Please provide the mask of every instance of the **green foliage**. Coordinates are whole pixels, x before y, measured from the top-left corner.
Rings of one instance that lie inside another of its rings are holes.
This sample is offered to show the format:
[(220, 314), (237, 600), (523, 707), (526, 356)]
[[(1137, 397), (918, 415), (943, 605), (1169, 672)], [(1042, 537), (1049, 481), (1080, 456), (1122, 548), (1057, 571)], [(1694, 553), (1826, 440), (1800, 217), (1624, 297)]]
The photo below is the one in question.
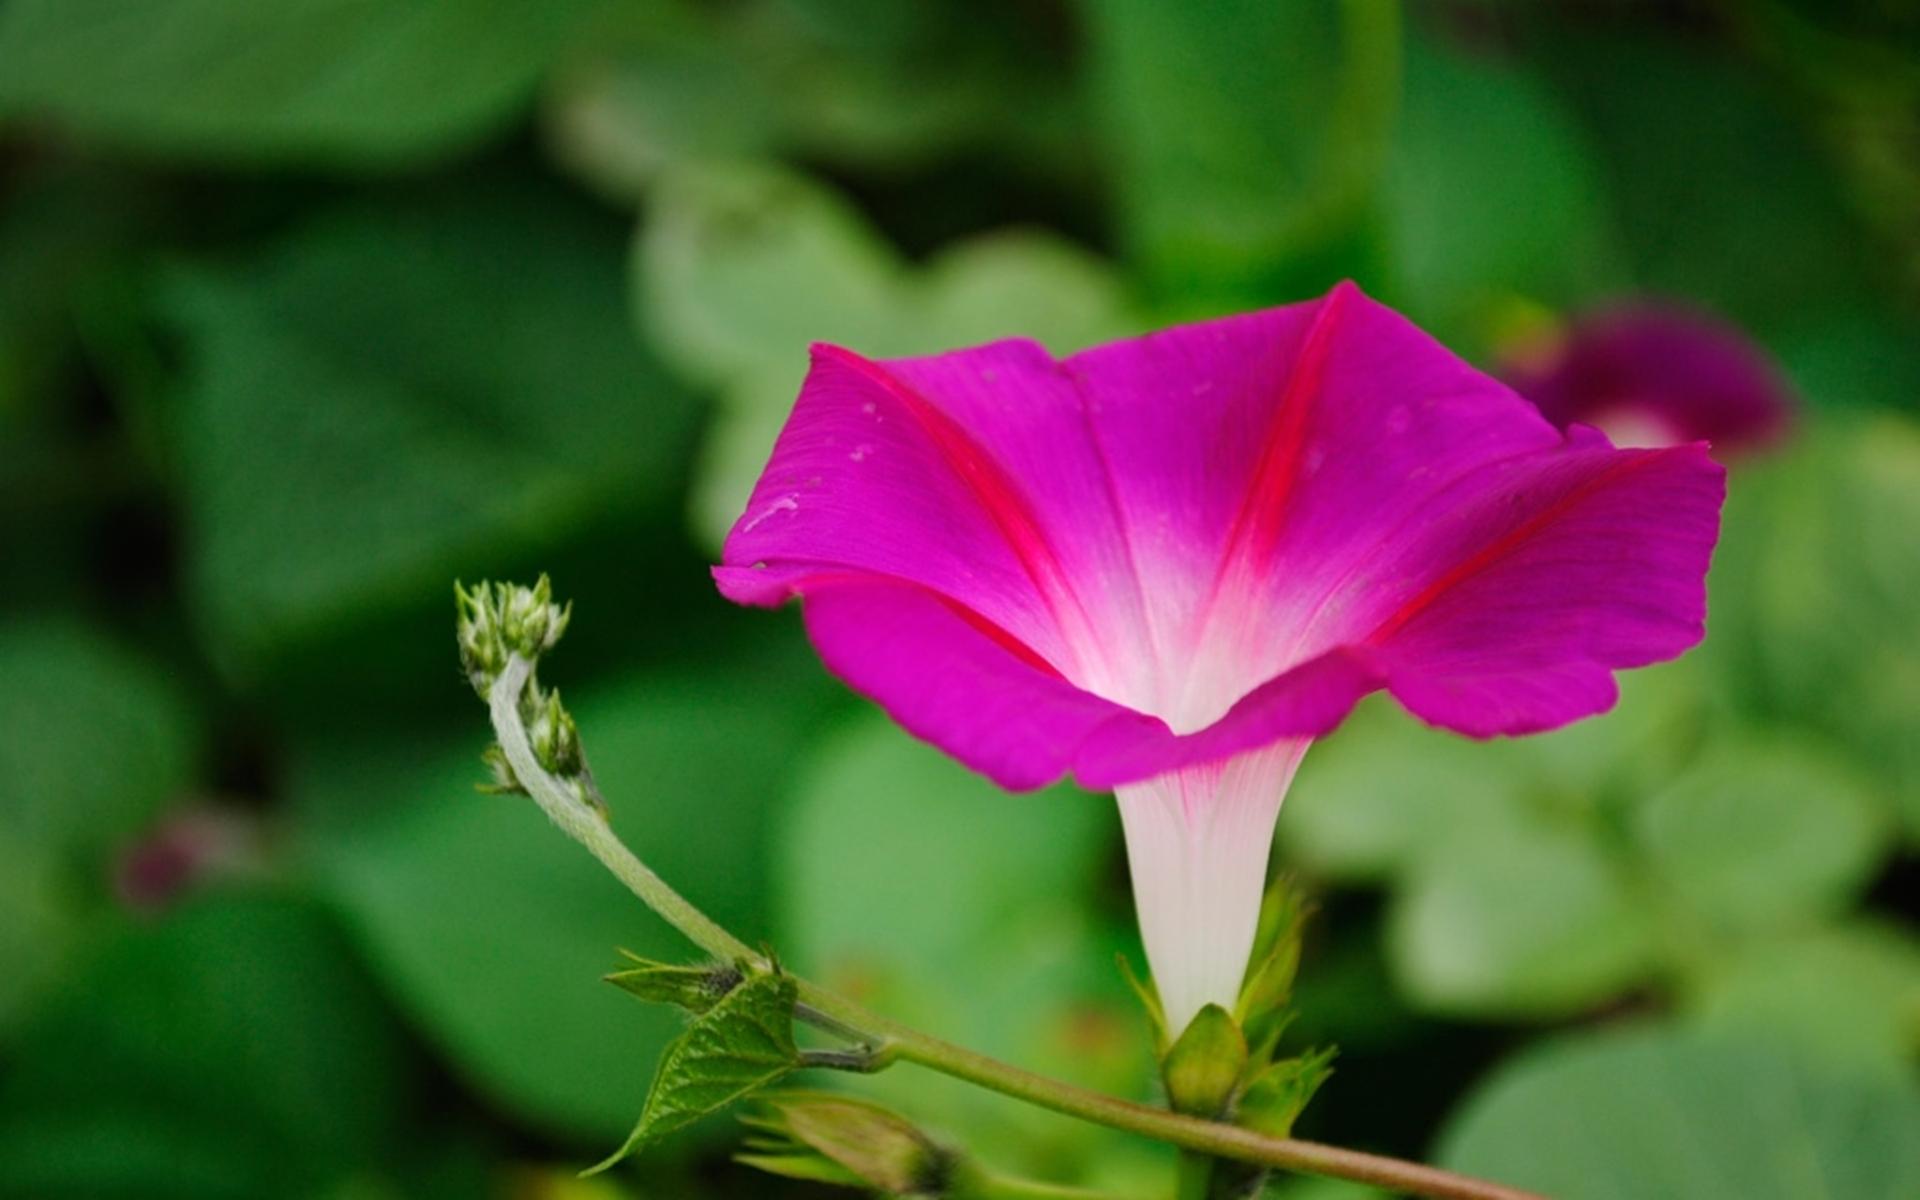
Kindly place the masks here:
[(593, 1170), (602, 1171), (656, 1141), (776, 1083), (800, 1064), (792, 1026), (796, 987), (791, 978), (776, 972), (752, 974), (697, 1018), (665, 1049), (639, 1120), (622, 1147)]
[(1733, 491), (1728, 512), (1729, 533), (1718, 572), (1733, 623), (1723, 662), (1744, 706), (1808, 726), (1848, 749), (1863, 768), (1879, 776), (1898, 804), (1910, 842), (1920, 839), (1920, 748), (1912, 734), (1915, 713), (1920, 713), (1920, 607), (1912, 603), (1920, 578), (1920, 545), (1910, 532), (1920, 520), (1920, 432), (1910, 423), (1886, 415), (1815, 430), (1792, 452), (1760, 466)]
[(833, 341), (879, 357), (921, 354), (1013, 336), (1033, 337), (1061, 354), (1127, 332), (1134, 324), (1122, 287), (1105, 263), (1059, 239), (1026, 230), (984, 235), (948, 248), (923, 267), (913, 269), (847, 201), (820, 186), (784, 172), (734, 166), (687, 170), (662, 181), (635, 249), (634, 281), (646, 332), (688, 379), (721, 392), (722, 413), (706, 447), (694, 497), (694, 523), (716, 546), (742, 508), (805, 373), (808, 344)]
[[(1350, 275), (1479, 363), (1516, 352), (1510, 336), (1636, 293), (1720, 311), (1775, 352), (1806, 404), (1783, 447), (1734, 462), (1704, 646), (1681, 664), (1628, 673), (1617, 712), (1544, 737), (1471, 744), (1372, 702), (1309, 755), (1280, 822), (1282, 856), (1326, 909), (1302, 944), (1276, 907), (1236, 1012), (1248, 1044), (1235, 1119), (1281, 1133), (1326, 1074), (1319, 1054), (1263, 1065), (1281, 1042), (1341, 1040), (1342, 1068), (1297, 1123), (1304, 1136), (1414, 1155), (1469, 1078), (1492, 1071), (1495, 1091), (1462, 1117), (1462, 1162), (1571, 1196), (1819, 1194), (1800, 1166), (1821, 1165), (1836, 1199), (1867, 1177), (1920, 1192), (1885, 1155), (1920, 1049), (1920, 955), (1910, 877), (1920, 836), (1920, 422), (1920, 182), (1909, 161), (1912, 40), (1881, 4), (1698, 6), (965, 0), (551, 0), (0, 0), (0, 1076), (0, 1195), (20, 1197), (626, 1195), (626, 1180), (572, 1181), (584, 1156), (631, 1129), (653, 1064), (683, 1025), (630, 993), (705, 1009), (729, 983), (633, 902), (518, 798), (474, 795), (488, 771), (444, 633), (448, 580), (555, 572), (591, 614), (567, 690), (621, 835), (725, 924), (881, 1011), (1038, 1070), (1136, 1099), (1154, 1097), (1152, 1030), (1110, 962), (1138, 950), (1111, 802), (1065, 789), (1011, 799), (869, 714), (850, 724), (793, 619), (730, 614), (703, 574), (794, 397), (816, 338), (887, 357), (1026, 335), (1061, 353), (1187, 315), (1301, 300)], [(1127, 1196), (1165, 1191), (1161, 1150), (909, 1070), (858, 1081), (987, 1161)], [(638, 1196), (787, 1195), (786, 1182), (720, 1164), (708, 1121), (629, 1167)], [(257, 852), (205, 863), (151, 840), (169, 814), (202, 804), (245, 814)], [(1546, 1025), (1630, 1010), (1678, 1029), (1634, 1048), (1531, 1049)], [(123, 900), (133, 848), (161, 882), (136, 913)], [(1276, 1179), (1267, 1194), (1309, 1200), (1360, 1195), (1344, 1185)], [(648, 960), (596, 983), (620, 945)]]
[[(777, 830), (774, 907), (779, 919), (774, 942), (808, 977), (858, 997), (886, 1014), (1012, 1062), (1105, 1090), (1135, 1095), (1148, 1085), (1153, 1065), (1148, 1032), (1109, 955), (1092, 948), (1122, 945), (1114, 925), (1086, 905), (1119, 834), (1110, 800), (1059, 787), (1030, 796), (1010, 796), (873, 714), (864, 714), (823, 744), (806, 770)], [(862, 1086), (938, 1127), (968, 1130), (968, 1143), (993, 1147), (1010, 1165), (1053, 1176), (1063, 1161), (1120, 1181), (1133, 1179), (1139, 1143), (918, 1073), (887, 1071)]]
[[(615, 945), (658, 959), (684, 957), (684, 943), (520, 798), (475, 796), (475, 738), (460, 729), (429, 748), (414, 740), (311, 745), (296, 785), (310, 829), (310, 853), (328, 892), (347, 911), (377, 970), (426, 1033), (489, 1097), (549, 1129), (605, 1137), (627, 1127), (641, 1102), (645, 1063), (676, 1029), (670, 1012), (636, 1007), (597, 982)], [(768, 929), (767, 876), (771, 842), (760, 814), (807, 732), (819, 685), (750, 690), (758, 674), (783, 660), (775, 653), (745, 664), (627, 678), (612, 688), (582, 690), (575, 711), (592, 736), (593, 772), (613, 802), (614, 828), (714, 917), (748, 938)]]
[(1348, 0), (1340, 4), (1274, 4), (1250, 0), (1203, 8), (1141, 0), (1084, 4), (1093, 51), (1093, 84), (1118, 177), (1115, 203), (1129, 249), (1164, 292), (1206, 303), (1266, 292), (1289, 273), (1318, 267), (1357, 240), (1371, 215), (1372, 189), (1384, 164), (1398, 102), (1399, 6), (1388, 0)]
[(1851, 775), (1846, 765), (1815, 749), (1796, 747), (1787, 739), (1724, 739), (1665, 788), (1643, 797), (1634, 814), (1636, 832), (1648, 866), (1674, 898), (1698, 919), (1733, 928), (1805, 923), (1844, 910), (1870, 878), (1887, 845), (1884, 806)]
[(1801, 1062), (1760, 1042), (1721, 1042), (1655, 1028), (1581, 1036), (1539, 1048), (1503, 1068), (1468, 1101), (1442, 1139), (1441, 1162), (1565, 1200), (1668, 1196), (1702, 1200), (1793, 1200), (1814, 1195), (1839, 1200), (1894, 1200), (1920, 1191), (1920, 1091), (1911, 1082), (1858, 1077)]
[(0, 117), (39, 119), (134, 152), (230, 162), (283, 163), (315, 161), (346, 166), (398, 166), (445, 154), (498, 130), (512, 117), (592, 0), (546, 0), (534, 6), (507, 0), (467, 0), (421, 5), (402, 0), (281, 0), (263, 5), (244, 0), (23, 0), (0, 11)]
[(1436, 332), (1474, 339), (1502, 303), (1517, 293), (1558, 304), (1620, 283), (1608, 196), (1581, 131), (1545, 83), (1523, 65), (1453, 48), (1416, 30), (1409, 35), (1402, 113), (1383, 189), (1383, 219), (1394, 249), (1394, 295)]
[(395, 1143), (411, 1089), (400, 1031), (327, 917), (309, 901), (268, 892), (209, 896), (154, 927), (126, 930), (91, 953), (21, 1037), (0, 1087), (0, 1195), (46, 1197), (175, 1197), (211, 1200), (310, 1191), (338, 1181)]
[(176, 438), (192, 538), (189, 567), (197, 616), (216, 653), (243, 671), (292, 641), (444, 583), (482, 555), (541, 538), (607, 510), (631, 509), (673, 486), (673, 464), (686, 446), (694, 410), (623, 327), (617, 240), (591, 215), (540, 189), (474, 186), (325, 213), (237, 266), (202, 265), (170, 273), (161, 298), (194, 347), (178, 401)]
[(67, 619), (31, 618), (0, 623), (0, 677), (8, 681), (0, 697), (0, 779), (4, 779), (8, 802), (0, 808), (0, 831), (52, 852), (99, 852), (131, 836), (187, 785), (195, 768), (198, 729), (182, 688), (155, 663), (85, 625)]

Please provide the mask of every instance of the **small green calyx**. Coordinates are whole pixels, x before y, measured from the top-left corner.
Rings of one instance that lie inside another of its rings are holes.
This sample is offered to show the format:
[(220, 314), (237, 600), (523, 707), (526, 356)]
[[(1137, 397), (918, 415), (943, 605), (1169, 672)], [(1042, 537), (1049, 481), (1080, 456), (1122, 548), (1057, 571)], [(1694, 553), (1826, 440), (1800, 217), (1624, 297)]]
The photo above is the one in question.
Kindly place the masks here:
[(845, 1096), (818, 1092), (787, 1092), (765, 1096), (762, 1110), (742, 1119), (751, 1132), (739, 1162), (781, 1177), (866, 1189), (887, 1196), (948, 1197), (956, 1158), (906, 1119), (878, 1105)]
[(1294, 1122), (1332, 1072), (1331, 1064), (1336, 1052), (1333, 1047), (1324, 1047), (1272, 1063), (1253, 1077), (1244, 1090), (1237, 1105), (1236, 1123), (1260, 1133), (1282, 1138), (1290, 1136)]
[(565, 631), (571, 616), (571, 605), (554, 605), (550, 580), (544, 573), (533, 587), (484, 581), (469, 589), (456, 582), (457, 636), (464, 670), (476, 692), (484, 699), (512, 653), (531, 661), (555, 646)]
[(1252, 957), (1234, 1011), (1253, 1046), (1271, 1049), (1291, 1019), (1289, 1003), (1300, 958), (1302, 933), (1310, 908), (1291, 881), (1282, 876), (1271, 885), (1264, 898)]
[(716, 963), (693, 966), (661, 963), (622, 951), (634, 966), (607, 974), (603, 979), (646, 1002), (671, 1004), (697, 1014), (707, 1012), (746, 980), (749, 968), (739, 963)]
[(1162, 1074), (1172, 1109), (1186, 1114), (1210, 1118), (1220, 1118), (1228, 1113), (1236, 1087), (1249, 1063), (1249, 1050), (1246, 1038), (1232, 1016), (1218, 1005), (1209, 1005), (1196, 1015), (1162, 1059)]

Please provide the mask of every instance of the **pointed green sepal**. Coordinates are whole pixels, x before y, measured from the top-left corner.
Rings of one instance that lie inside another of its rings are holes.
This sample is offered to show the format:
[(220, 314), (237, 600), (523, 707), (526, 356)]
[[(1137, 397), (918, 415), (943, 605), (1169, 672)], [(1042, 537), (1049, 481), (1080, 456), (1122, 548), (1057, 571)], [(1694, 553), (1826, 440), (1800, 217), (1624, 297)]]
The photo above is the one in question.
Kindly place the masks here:
[(1162, 1059), (1162, 1074), (1172, 1108), (1185, 1114), (1213, 1118), (1224, 1114), (1248, 1061), (1248, 1044), (1237, 1023), (1222, 1007), (1210, 1004), (1198, 1013)]
[(1287, 1007), (1299, 963), (1303, 926), (1310, 909), (1290, 879), (1283, 875), (1275, 879), (1264, 896), (1253, 954), (1235, 1006), (1235, 1014), (1253, 1045), (1271, 1047), (1290, 1018)]
[(1289, 1137), (1295, 1121), (1332, 1072), (1331, 1063), (1337, 1051), (1332, 1047), (1325, 1047), (1273, 1063), (1255, 1076), (1243, 1091), (1236, 1110), (1236, 1123), (1260, 1133), (1279, 1138)]
[(1138, 975), (1125, 954), (1116, 954), (1116, 961), (1121, 973), (1145, 1011), (1154, 1032), (1156, 1054), (1164, 1056), (1170, 1040), (1164, 1009), (1154, 987)]
[(764, 1109), (742, 1119), (751, 1131), (746, 1152), (735, 1160), (776, 1175), (868, 1189), (888, 1196), (946, 1195), (955, 1157), (903, 1117), (870, 1102), (832, 1093), (799, 1091), (774, 1093), (764, 1098)]
[(694, 1021), (664, 1052), (637, 1126), (619, 1150), (583, 1174), (598, 1174), (653, 1142), (776, 1083), (799, 1065), (800, 1055), (794, 1040), (792, 1017), (797, 988), (792, 978), (783, 974), (761, 973), (750, 975)]
[(635, 965), (603, 976), (604, 980), (645, 1001), (675, 1005), (697, 1014), (707, 1012), (743, 982), (748, 974), (739, 964), (714, 963), (694, 966), (662, 963), (646, 959), (623, 950), (622, 954)]

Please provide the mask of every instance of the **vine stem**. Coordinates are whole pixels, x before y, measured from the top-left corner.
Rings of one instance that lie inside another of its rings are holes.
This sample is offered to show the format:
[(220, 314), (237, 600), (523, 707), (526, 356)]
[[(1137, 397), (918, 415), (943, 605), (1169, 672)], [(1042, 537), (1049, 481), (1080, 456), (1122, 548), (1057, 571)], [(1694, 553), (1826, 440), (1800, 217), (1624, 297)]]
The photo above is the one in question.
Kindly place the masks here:
[[(1310, 1141), (1270, 1137), (1236, 1126), (1185, 1115), (1085, 1089), (1008, 1064), (873, 1013), (849, 998), (798, 976), (796, 1018), (857, 1043), (868, 1071), (904, 1060), (1039, 1107), (1171, 1144), (1181, 1149), (1268, 1167), (1335, 1177), (1437, 1200), (1545, 1200), (1536, 1194), (1412, 1162)], [(582, 845), (646, 905), (704, 951), (717, 958), (771, 968), (769, 959), (714, 922), (633, 854), (599, 812), (546, 772), (535, 755), (520, 710), (520, 698), (533, 672), (533, 663), (515, 652), (489, 690), (489, 710), (497, 740), (519, 783), (558, 827)]]

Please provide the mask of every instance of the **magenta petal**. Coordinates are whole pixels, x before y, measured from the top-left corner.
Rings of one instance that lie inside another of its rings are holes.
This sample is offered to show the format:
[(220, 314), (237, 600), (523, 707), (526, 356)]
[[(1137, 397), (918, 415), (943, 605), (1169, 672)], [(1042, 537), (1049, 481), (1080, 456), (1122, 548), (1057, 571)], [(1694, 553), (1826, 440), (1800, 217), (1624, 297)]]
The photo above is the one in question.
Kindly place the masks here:
[(1163, 331), (1055, 361), (1029, 341), (883, 364), (823, 346), (751, 503), (730, 537), (715, 580), (730, 599), (763, 606), (804, 595), (809, 628), (828, 665), (922, 736), (1011, 787), (1035, 787), (1069, 771), (1091, 787), (1127, 783), (1331, 730), (1362, 694), (1384, 686), (1422, 719), (1477, 736), (1543, 730), (1609, 707), (1613, 671), (1677, 655), (1702, 634), (1705, 571), (1717, 530), (1722, 474), (1698, 447), (1622, 452), (1590, 430), (1559, 434), (1528, 404), (1347, 284), (1320, 301)]
[(1405, 585), (1385, 593), (1397, 602), (1368, 638), (1387, 658), (1393, 695), (1426, 721), (1477, 737), (1548, 730), (1610, 707), (1617, 693), (1610, 671), (1671, 659), (1704, 635), (1706, 571), (1717, 535), (1725, 472), (1698, 445), (1661, 451), (1622, 451), (1590, 446), (1503, 465), (1469, 482), (1478, 495), (1465, 500), (1408, 555)]
[(826, 585), (807, 592), (803, 609), (808, 630), (826, 665), (861, 693), (875, 700), (908, 731), (937, 745), (1011, 790), (1028, 790), (1054, 782), (1072, 767), (1077, 749), (1091, 738), (1123, 745), (1152, 733), (1159, 722), (1082, 690), (1022, 655), (1020, 649), (950, 602), (919, 585), (875, 579)]

